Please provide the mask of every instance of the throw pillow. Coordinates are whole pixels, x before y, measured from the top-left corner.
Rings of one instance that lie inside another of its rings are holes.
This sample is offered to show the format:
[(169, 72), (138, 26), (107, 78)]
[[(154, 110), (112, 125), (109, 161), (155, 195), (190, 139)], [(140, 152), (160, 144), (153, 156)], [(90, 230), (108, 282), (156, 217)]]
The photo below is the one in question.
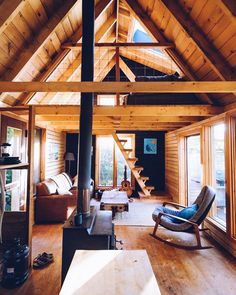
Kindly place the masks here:
[[(195, 208), (195, 206), (189, 206), (191, 207), (187, 207), (178, 212), (177, 216), (188, 220), (192, 217), (194, 216), (197, 211)], [(178, 223), (182, 223), (185, 222), (180, 220), (174, 219), (176, 220), (172, 222)]]
[(199, 207), (199, 205), (197, 204), (193, 204), (192, 203), (191, 208), (197, 211)]
[(58, 187), (57, 189), (57, 193), (60, 195), (72, 195), (72, 193), (64, 188), (62, 188)]

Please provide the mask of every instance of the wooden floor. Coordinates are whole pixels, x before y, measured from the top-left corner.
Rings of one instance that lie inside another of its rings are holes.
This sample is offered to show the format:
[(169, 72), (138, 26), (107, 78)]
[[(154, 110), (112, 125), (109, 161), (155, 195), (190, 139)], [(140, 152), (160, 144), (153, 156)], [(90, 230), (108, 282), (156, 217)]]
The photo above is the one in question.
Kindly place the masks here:
[[(152, 229), (151, 227), (120, 226), (116, 226), (115, 231), (118, 239), (122, 239), (124, 243), (123, 249), (146, 249), (147, 251), (161, 291), (163, 295), (175, 294), (178, 295), (196, 294), (201, 295), (226, 295), (236, 294), (236, 260), (218, 248), (214, 248), (209, 250), (193, 251), (189, 251), (177, 249), (164, 244), (148, 236)], [(33, 254), (35, 257), (38, 253), (46, 251), (54, 253), (55, 258), (55, 262), (46, 268), (39, 270), (33, 270), (28, 280), (19, 288), (11, 290), (0, 289), (0, 294), (9, 295), (54, 295), (58, 295), (60, 288), (61, 254), (61, 239), (62, 233), (61, 224), (55, 225), (38, 225), (34, 226), (33, 235)]]

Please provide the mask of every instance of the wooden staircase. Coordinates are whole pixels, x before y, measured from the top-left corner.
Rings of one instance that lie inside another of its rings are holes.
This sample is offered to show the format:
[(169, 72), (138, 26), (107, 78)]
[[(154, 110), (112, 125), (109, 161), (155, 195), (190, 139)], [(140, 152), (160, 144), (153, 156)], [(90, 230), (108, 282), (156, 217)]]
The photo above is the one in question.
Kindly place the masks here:
[(130, 153), (134, 150), (130, 148), (126, 148), (125, 145), (127, 141), (126, 139), (119, 138), (117, 134), (113, 132), (112, 136), (125, 159), (127, 163), (127, 164), (136, 180), (138, 183), (142, 191), (138, 192), (140, 197), (147, 197), (151, 195), (151, 191), (155, 189), (154, 186), (146, 186), (146, 181), (148, 181), (150, 177), (140, 175), (144, 168), (140, 166), (135, 166), (135, 164), (138, 160), (139, 159), (135, 157), (131, 157)]

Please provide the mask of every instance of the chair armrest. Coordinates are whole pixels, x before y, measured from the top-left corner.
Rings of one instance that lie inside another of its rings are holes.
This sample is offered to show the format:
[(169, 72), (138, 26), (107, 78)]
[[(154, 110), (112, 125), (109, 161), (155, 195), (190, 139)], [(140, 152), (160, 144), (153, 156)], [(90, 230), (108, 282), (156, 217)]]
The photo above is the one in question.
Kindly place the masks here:
[(180, 207), (184, 208), (188, 207), (187, 206), (172, 202), (164, 202), (163, 204), (164, 208), (166, 205), (171, 205), (176, 208)]
[(198, 224), (194, 222), (190, 221), (187, 219), (182, 218), (174, 215), (162, 212), (161, 211), (158, 215), (158, 218), (161, 218), (161, 216), (164, 216), (162, 215), (174, 218), (184, 222), (186, 222), (194, 226), (198, 226)]

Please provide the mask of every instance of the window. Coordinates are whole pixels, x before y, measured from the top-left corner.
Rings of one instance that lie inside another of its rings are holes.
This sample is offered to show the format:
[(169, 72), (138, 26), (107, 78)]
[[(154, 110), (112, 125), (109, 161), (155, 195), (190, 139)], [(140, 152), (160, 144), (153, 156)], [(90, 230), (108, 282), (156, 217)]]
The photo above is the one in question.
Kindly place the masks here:
[(211, 147), (212, 153), (212, 185), (216, 191), (216, 195), (215, 204), (212, 217), (221, 223), (226, 224), (226, 209), (225, 186), (225, 159), (224, 136), (224, 132), (225, 128), (224, 124), (219, 124), (212, 127), (212, 149)]
[(98, 105), (109, 106), (114, 106), (116, 103), (116, 96), (114, 95), (98, 95), (97, 98), (97, 103)]
[[(110, 187), (115, 188), (120, 186), (122, 181), (124, 178), (124, 166), (127, 165), (125, 160), (122, 154), (119, 149), (116, 145), (114, 141), (112, 136), (97, 136), (97, 148), (96, 146), (97, 152), (96, 161), (97, 165), (96, 174), (96, 183), (98, 187)], [(128, 134), (123, 134), (118, 136), (127, 140), (125, 147), (128, 148), (134, 147), (133, 140), (135, 136)], [(131, 171), (127, 166), (127, 177), (130, 182), (131, 180)]]
[(202, 187), (202, 173), (200, 149), (200, 135), (195, 135), (187, 137), (187, 189), (187, 193), (188, 205), (191, 205), (194, 201), (200, 192)]
[(101, 186), (113, 186), (113, 170), (114, 162), (113, 164), (114, 158), (113, 154), (114, 152), (114, 147), (113, 138), (111, 137), (98, 137), (99, 163), (98, 167), (99, 175), (99, 180), (98, 185)]
[[(26, 195), (26, 171), (22, 170), (6, 170), (6, 202), (5, 211), (19, 211), (25, 209)], [(7, 129), (7, 142), (11, 144), (11, 151), (12, 149), (11, 156), (17, 156), (22, 158), (22, 129), (13, 128), (8, 126)]]
[[(146, 31), (136, 19), (134, 23), (134, 28), (133, 32), (132, 41), (135, 43), (144, 42), (148, 43), (152, 43), (153, 41), (149, 34)], [(148, 49), (148, 50), (160, 55), (164, 55), (162, 51), (160, 49), (156, 48), (152, 49)]]

